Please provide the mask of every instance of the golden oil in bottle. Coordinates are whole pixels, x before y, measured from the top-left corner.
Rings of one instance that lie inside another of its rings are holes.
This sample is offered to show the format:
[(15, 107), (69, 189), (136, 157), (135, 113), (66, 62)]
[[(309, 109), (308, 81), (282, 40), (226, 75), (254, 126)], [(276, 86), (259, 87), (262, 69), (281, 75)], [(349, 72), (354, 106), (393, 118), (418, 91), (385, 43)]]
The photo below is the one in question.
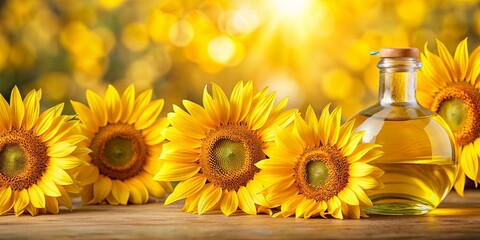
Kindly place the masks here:
[(380, 78), (379, 101), (374, 105), (362, 111), (354, 117), (357, 131), (364, 131), (363, 143), (376, 143), (382, 145), (383, 156), (369, 163), (383, 169), (385, 173), (380, 180), (385, 184), (383, 189), (366, 191), (374, 205), (364, 211), (370, 214), (386, 214), (390, 215), (417, 214), (424, 214), (438, 206), (452, 188), (457, 172), (456, 154), (453, 134), (440, 116), (419, 105), (415, 97), (416, 69), (422, 65), (418, 60), (418, 50), (414, 48), (408, 48), (396, 49), (381, 49), (380, 54), (381, 59), (378, 65), (380, 72)]
[(355, 117), (357, 131), (366, 130), (364, 141), (372, 142), (383, 145), (384, 154), (381, 158), (369, 163), (382, 169), (386, 172), (380, 179), (386, 187), (382, 189), (369, 191), (368, 194), (375, 206), (365, 211), (371, 214), (423, 214), (435, 208), (446, 196), (452, 187), (456, 176), (457, 166), (455, 162), (453, 145), (445, 128), (445, 124), (439, 115), (414, 119), (392, 120), (359, 115)]

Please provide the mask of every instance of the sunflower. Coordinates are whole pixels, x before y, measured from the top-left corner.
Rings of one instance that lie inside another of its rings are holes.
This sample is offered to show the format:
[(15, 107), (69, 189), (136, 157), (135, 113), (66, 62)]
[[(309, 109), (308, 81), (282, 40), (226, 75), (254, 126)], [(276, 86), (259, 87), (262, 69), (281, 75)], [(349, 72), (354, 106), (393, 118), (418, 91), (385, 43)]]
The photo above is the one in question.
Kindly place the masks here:
[(480, 48), (476, 48), (470, 57), (467, 46), (467, 38), (457, 46), (454, 56), (450, 54), (443, 43), (437, 40), (438, 56), (428, 50), (427, 45), (425, 45), (425, 52), (421, 57), (424, 66), (420, 73), (421, 80), (418, 83), (418, 99), (421, 104), (429, 108), (440, 115), (447, 123), (453, 132), (459, 149), (459, 170), (454, 187), (459, 194), (463, 196), (465, 181), (467, 177), (476, 182), (480, 182), (479, 162), (480, 150), (480, 77)]
[(164, 139), (160, 134), (162, 130), (168, 126), (168, 120), (164, 118), (158, 119), (164, 103), (163, 99), (156, 100), (151, 102), (152, 90), (145, 91), (136, 98), (134, 86), (130, 84), (121, 97), (113, 86), (109, 85), (106, 91), (104, 100), (94, 92), (87, 90), (86, 95), (90, 108), (78, 102), (70, 101), (81, 121), (81, 130), (88, 139), (81, 143), (93, 150), (89, 155), (88, 161), (91, 165), (81, 167), (78, 178), (81, 183), (80, 195), (84, 204), (94, 204), (104, 202), (114, 205), (126, 205), (127, 203), (142, 204), (147, 202), (150, 195), (160, 199), (173, 190), (169, 182), (157, 182), (152, 180), (153, 175), (159, 171), (161, 165), (158, 160)]
[(269, 158), (255, 164), (261, 171), (255, 178), (265, 187), (263, 191), (267, 205), (262, 202), (263, 206), (271, 208), (280, 207), (280, 211), (274, 215), (287, 217), (293, 215), (306, 218), (317, 216), (325, 217), (326, 213), (338, 219), (349, 218), (358, 218), (365, 215), (363, 208), (372, 206), (372, 202), (364, 191), (384, 186), (378, 180), (383, 174), (382, 170), (367, 163), (382, 155), (382, 152), (376, 149), (380, 145), (372, 144), (362, 144), (363, 131), (356, 133), (352, 130), (354, 122), (350, 121), (340, 127), (341, 115), (341, 108), (336, 108), (330, 113), (327, 105), (318, 120), (311, 106), (306, 111), (305, 121), (300, 115), (296, 114), (293, 127), (277, 131), (276, 146), (265, 150)]
[(284, 127), (292, 121), (295, 110), (284, 111), (287, 103), (287, 97), (275, 105), (275, 93), (268, 93), (268, 87), (254, 95), (252, 82), (239, 82), (235, 86), (229, 100), (219, 85), (212, 84), (213, 98), (208, 92), (205, 86), (203, 97), (203, 107), (185, 99), (183, 103), (188, 113), (177, 106), (173, 106), (174, 112), (167, 114), (171, 126), (162, 133), (170, 142), (165, 145), (160, 159), (165, 163), (154, 179), (160, 181), (180, 181), (170, 196), (166, 199), (165, 204), (169, 204), (180, 199), (186, 199), (183, 211), (201, 214), (208, 211), (220, 209), (227, 217), (239, 208), (247, 214), (256, 214), (259, 210), (254, 202), (256, 198), (262, 198), (257, 192), (262, 188), (252, 180), (259, 170), (254, 164), (266, 157), (265, 152), (273, 143), (275, 129)]
[(11, 93), (10, 106), (1, 94), (0, 97), (0, 215), (12, 211), (18, 216), (27, 211), (33, 216), (41, 212), (58, 213), (61, 205), (72, 210), (69, 193), (79, 193), (74, 176), (79, 166), (86, 165), (85, 158), (89, 152), (88, 148), (81, 147), (77, 144), (85, 138), (80, 135), (76, 135), (73, 130), (78, 123), (72, 116), (61, 115), (63, 108), (63, 103), (53, 107), (39, 115), (40, 109), (41, 90), (33, 90), (29, 92), (23, 101), (18, 89), (15, 85)]

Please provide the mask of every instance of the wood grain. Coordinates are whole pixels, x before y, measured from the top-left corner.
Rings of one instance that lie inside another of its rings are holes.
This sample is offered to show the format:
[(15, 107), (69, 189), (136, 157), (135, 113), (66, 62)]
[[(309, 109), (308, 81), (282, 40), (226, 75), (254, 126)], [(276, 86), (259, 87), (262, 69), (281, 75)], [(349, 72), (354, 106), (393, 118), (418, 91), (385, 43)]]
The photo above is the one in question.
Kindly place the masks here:
[(238, 213), (230, 217), (226, 217), (218, 213), (210, 213), (199, 216), (187, 213), (179, 212), (183, 202), (175, 203), (165, 207), (162, 202), (154, 202), (144, 205), (116, 206), (101, 205), (85, 206), (75, 203), (73, 212), (63, 210), (57, 215), (41, 215), (34, 217), (23, 215), (19, 217), (9, 215), (0, 217), (0, 238), (19, 238), (36, 239), (40, 238), (75, 239), (137, 239), (154, 238), (177, 239), (309, 239), (317, 238), (326, 239), (336, 238), (341, 239), (395, 239), (404, 238), (427, 239), (457, 239), (462, 238), (469, 239), (480, 238), (480, 191), (467, 191), (465, 198), (461, 198), (455, 193), (451, 193), (439, 207), (430, 213), (422, 216), (379, 216), (373, 215), (369, 218), (359, 220), (311, 219), (281, 218), (271, 218), (265, 215), (251, 216)]

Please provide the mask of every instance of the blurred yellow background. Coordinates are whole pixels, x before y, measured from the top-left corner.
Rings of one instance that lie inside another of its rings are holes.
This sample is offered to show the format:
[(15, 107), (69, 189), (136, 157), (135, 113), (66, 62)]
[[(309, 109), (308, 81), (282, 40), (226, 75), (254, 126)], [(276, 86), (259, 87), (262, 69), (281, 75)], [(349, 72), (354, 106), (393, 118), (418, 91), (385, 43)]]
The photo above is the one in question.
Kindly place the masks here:
[(162, 115), (171, 110), (171, 103), (180, 104), (182, 98), (200, 102), (204, 85), (214, 81), (229, 93), (237, 81), (253, 79), (258, 89), (268, 86), (280, 96), (290, 98), (289, 106), (304, 109), (310, 103), (318, 111), (328, 102), (343, 106), (345, 119), (376, 101), (378, 83), (377, 58), (369, 56), (369, 52), (384, 47), (416, 46), (422, 50), (428, 40), (431, 51), (435, 49), (435, 38), (442, 40), (451, 52), (464, 37), (469, 37), (469, 49), (473, 50), (480, 40), (480, 6), (477, 1), (445, 1), (411, 0), (388, 1), (372, 0), (212, 0), (208, 1), (146, 0), (102, 0), (96, 1), (42, 0), (0, 0), (0, 91), (7, 99), (13, 86), (18, 84), (23, 94), (33, 88), (42, 88), (44, 108), (62, 102), (67, 102), (66, 113), (73, 113), (68, 100), (85, 101), (85, 89), (92, 89), (102, 95), (108, 84), (112, 84), (121, 91), (130, 83), (134, 83), (138, 92), (152, 87), (156, 98), (164, 98), (167, 104)]

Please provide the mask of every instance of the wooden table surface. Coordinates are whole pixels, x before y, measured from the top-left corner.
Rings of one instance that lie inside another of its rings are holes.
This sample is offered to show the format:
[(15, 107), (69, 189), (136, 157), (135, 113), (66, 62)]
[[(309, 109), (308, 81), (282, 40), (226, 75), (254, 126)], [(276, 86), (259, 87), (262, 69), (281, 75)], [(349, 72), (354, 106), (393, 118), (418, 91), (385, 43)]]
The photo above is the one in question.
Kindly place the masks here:
[(467, 191), (464, 199), (452, 192), (440, 206), (429, 214), (419, 216), (383, 216), (373, 215), (362, 220), (309, 219), (283, 218), (271, 218), (267, 215), (251, 216), (238, 213), (229, 217), (217, 213), (205, 214), (200, 216), (187, 213), (179, 212), (182, 202), (166, 206), (161, 202), (155, 202), (144, 205), (116, 206), (101, 205), (85, 206), (75, 203), (73, 212), (63, 210), (59, 215), (41, 215), (34, 217), (23, 215), (19, 217), (12, 215), (0, 216), (0, 238), (9, 238), (36, 239), (40, 238), (73, 239), (94, 239), (161, 238), (190, 239), (302, 239), (313, 238), (330, 239), (334, 238), (343, 239), (389, 239), (409, 238), (422, 239), (471, 239), (480, 239), (480, 191)]

